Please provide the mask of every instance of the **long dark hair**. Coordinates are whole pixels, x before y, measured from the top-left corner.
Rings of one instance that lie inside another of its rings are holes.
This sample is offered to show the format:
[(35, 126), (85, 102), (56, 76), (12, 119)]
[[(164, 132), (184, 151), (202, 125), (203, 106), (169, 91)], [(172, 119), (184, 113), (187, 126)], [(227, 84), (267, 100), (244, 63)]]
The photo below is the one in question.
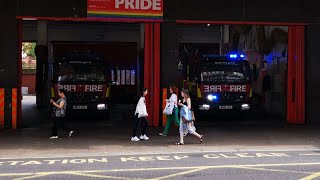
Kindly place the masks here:
[(141, 97), (145, 96), (144, 95), (144, 91), (145, 92), (149, 90), (147, 88), (143, 88), (141, 92)]
[(187, 99), (190, 98), (190, 95), (188, 90), (186, 89), (182, 89), (182, 91), (185, 97), (183, 98)]
[(178, 94), (178, 90), (176, 86), (170, 86), (171, 90), (172, 88), (173, 94), (179, 95)]

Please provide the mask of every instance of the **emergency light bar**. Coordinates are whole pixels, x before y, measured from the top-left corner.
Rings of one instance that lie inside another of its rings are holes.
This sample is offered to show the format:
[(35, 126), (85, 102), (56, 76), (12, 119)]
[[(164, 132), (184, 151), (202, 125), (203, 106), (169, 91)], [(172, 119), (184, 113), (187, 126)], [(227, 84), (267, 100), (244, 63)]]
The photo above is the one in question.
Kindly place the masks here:
[(228, 57), (232, 59), (237, 59), (238, 57), (243, 58), (245, 58), (245, 55), (243, 54), (231, 54), (227, 56), (223, 55), (209, 54), (203, 54), (205, 55), (201, 55), (205, 58), (223, 58)]
[(237, 58), (239, 56), (236, 54), (230, 54), (229, 57), (232, 58)]
[(237, 55), (239, 54), (231, 54), (228, 56), (232, 59), (235, 59), (239, 57), (241, 58), (245, 58), (245, 55), (243, 54)]

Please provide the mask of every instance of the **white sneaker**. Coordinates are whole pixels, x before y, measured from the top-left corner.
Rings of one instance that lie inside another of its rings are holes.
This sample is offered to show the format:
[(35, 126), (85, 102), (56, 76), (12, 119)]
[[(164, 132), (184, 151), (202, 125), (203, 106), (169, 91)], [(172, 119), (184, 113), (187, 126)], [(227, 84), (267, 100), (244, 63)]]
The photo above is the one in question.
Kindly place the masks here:
[(132, 136), (131, 141), (140, 141), (140, 139), (136, 136), (134, 137), (133, 138)]
[(142, 140), (150, 140), (148, 139), (150, 138), (145, 135), (141, 135), (140, 138)]
[(160, 136), (167, 136), (167, 134), (163, 132), (164, 133), (159, 133)]
[(50, 139), (58, 139), (58, 136), (51, 136)]
[(69, 135), (68, 137), (72, 137), (72, 136), (74, 132), (75, 131), (71, 131), (70, 130)]

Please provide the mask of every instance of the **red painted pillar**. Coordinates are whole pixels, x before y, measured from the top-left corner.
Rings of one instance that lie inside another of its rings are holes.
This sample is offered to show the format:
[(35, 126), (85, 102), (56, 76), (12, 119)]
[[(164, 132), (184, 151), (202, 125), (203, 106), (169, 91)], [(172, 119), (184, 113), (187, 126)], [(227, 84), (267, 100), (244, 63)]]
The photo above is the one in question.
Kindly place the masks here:
[(23, 21), (20, 19), (18, 22), (18, 44), (18, 65), (18, 76), (19, 76), (17, 92), (17, 125), (15, 126), (22, 126), (22, 94), (21, 90), (22, 84), (22, 52), (23, 34)]
[(0, 130), (4, 129), (5, 119), (4, 114), (5, 116), (5, 90), (4, 88), (0, 88)]
[(144, 55), (145, 53), (144, 66), (144, 86), (149, 89), (149, 95), (146, 99), (147, 103), (147, 108), (149, 115), (148, 119), (150, 126), (159, 126), (160, 110), (160, 53), (160, 23), (145, 23), (145, 50)]
[(153, 114), (152, 113), (152, 99), (149, 97), (152, 97), (153, 91), (152, 93), (151, 84), (152, 74), (153, 70), (151, 69), (152, 61), (153, 60), (152, 57), (152, 24), (150, 23), (145, 23), (145, 35), (144, 40), (145, 38), (144, 49), (144, 87), (149, 89), (149, 95), (146, 99), (147, 106), (147, 110), (149, 114), (148, 121), (149, 119), (149, 124), (152, 125)]
[(153, 109), (154, 107), (153, 114), (153, 126), (159, 126), (160, 116), (160, 110), (161, 106), (160, 99), (160, 90), (161, 92), (160, 83), (160, 59), (161, 53), (160, 55), (161, 47), (160, 40), (161, 32), (160, 23), (154, 23), (153, 26), (154, 33), (153, 42), (153, 52), (154, 57), (153, 68), (154, 71), (152, 72), (154, 73), (153, 78)]
[(305, 124), (305, 43), (304, 26), (289, 26), (289, 31), (288, 54), (288, 85), (287, 108), (287, 122), (291, 124)]

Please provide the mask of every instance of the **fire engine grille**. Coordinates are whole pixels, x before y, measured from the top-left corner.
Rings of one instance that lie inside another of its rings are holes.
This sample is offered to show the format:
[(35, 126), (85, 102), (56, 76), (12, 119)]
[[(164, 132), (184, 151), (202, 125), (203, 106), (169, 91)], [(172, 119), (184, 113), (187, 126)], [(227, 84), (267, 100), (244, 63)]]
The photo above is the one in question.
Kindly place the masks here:
[(246, 97), (246, 93), (236, 93), (228, 92), (224, 92), (220, 94), (220, 102), (233, 102), (241, 100), (244, 100)]
[(67, 101), (70, 104), (81, 104), (94, 103), (102, 99), (102, 95), (104, 95), (100, 92), (79, 92), (75, 93), (66, 93)]

